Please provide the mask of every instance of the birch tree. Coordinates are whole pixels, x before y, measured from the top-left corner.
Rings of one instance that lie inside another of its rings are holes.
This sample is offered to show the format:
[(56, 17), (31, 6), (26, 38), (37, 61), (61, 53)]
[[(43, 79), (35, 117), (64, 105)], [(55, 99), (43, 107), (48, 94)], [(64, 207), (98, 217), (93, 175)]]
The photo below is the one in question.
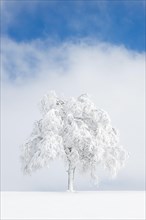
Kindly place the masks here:
[(42, 115), (41, 119), (34, 123), (34, 126), (31, 135), (23, 145), (21, 155), (23, 172), (28, 174), (38, 169), (49, 165), (49, 162), (57, 158), (61, 158), (67, 164), (68, 180), (68, 190), (73, 192), (74, 177), (75, 171), (79, 169), (85, 172), (90, 172), (92, 177), (97, 177), (96, 167), (100, 164), (112, 174), (110, 175), (116, 176), (118, 172), (124, 165), (127, 157), (127, 153), (123, 147), (119, 143), (119, 135), (116, 129), (112, 127), (111, 120), (107, 112), (96, 107), (87, 94), (83, 94), (76, 98), (64, 99), (57, 96), (56, 93), (51, 91), (43, 97), (40, 103), (40, 110)]

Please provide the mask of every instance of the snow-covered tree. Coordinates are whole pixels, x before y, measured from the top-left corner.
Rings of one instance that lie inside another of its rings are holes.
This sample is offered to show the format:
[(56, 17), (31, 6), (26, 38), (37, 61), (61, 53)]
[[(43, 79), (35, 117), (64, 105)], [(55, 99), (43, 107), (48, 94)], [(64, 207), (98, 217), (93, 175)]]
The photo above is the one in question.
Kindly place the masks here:
[(24, 173), (31, 173), (31, 172), (48, 165), (50, 161), (56, 158), (62, 158), (65, 162), (68, 168), (68, 190), (73, 192), (74, 173), (77, 168), (86, 172), (89, 171), (92, 177), (96, 177), (96, 167), (100, 164), (111, 172), (111, 174), (115, 176), (119, 170), (124, 164), (127, 157), (127, 153), (122, 146), (119, 145), (119, 135), (116, 129), (112, 127), (110, 118), (105, 110), (98, 109), (86, 94), (81, 95), (77, 99), (73, 98), (66, 100), (58, 97), (55, 92), (52, 91), (43, 97), (40, 103), (40, 107), (42, 115), (42, 118), (34, 124), (33, 130), (30, 136), (26, 142), (22, 147), (21, 160), (22, 158), (22, 165)]

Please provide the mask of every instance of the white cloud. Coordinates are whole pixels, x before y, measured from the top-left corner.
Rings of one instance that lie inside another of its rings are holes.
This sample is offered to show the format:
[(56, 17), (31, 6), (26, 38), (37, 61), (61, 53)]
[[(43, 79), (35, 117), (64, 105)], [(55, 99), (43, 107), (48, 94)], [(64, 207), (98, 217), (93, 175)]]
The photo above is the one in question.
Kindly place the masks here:
[[(110, 182), (105, 175), (101, 184), (101, 189), (144, 189), (144, 163), (145, 159), (144, 136), (144, 93), (145, 55), (128, 50), (123, 47), (102, 43), (96, 42), (91, 39), (80, 41), (75, 43), (71, 42), (67, 42), (63, 44), (57, 44), (47, 41), (33, 41), (29, 43), (17, 43), (9, 39), (3, 39), (2, 58), (3, 69), (2, 70), (3, 79), (2, 86), (2, 190), (23, 190), (60, 189), (65, 189), (67, 183), (63, 165), (59, 162), (53, 163), (49, 170), (41, 170), (31, 177), (23, 177), (20, 171), (19, 154), (19, 147), (27, 137), (31, 131), (33, 121), (39, 119), (40, 115), (37, 108), (37, 104), (42, 96), (47, 90), (54, 89), (59, 93), (69, 96), (76, 96), (86, 92), (92, 95), (93, 99), (99, 107), (108, 111), (112, 119), (114, 125), (120, 130), (121, 136), (121, 142), (130, 153), (130, 158), (125, 168), (119, 174), (118, 179)], [(77, 177), (77, 182), (82, 189), (91, 189), (86, 178)]]

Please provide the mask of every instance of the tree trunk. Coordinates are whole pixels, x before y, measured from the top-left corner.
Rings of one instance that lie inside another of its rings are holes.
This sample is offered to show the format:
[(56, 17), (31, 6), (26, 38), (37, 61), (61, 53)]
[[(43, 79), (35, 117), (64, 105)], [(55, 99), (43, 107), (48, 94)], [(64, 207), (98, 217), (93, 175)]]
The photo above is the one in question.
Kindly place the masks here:
[(73, 192), (74, 190), (74, 176), (75, 168), (71, 168), (71, 164), (69, 164), (68, 175), (68, 191)]

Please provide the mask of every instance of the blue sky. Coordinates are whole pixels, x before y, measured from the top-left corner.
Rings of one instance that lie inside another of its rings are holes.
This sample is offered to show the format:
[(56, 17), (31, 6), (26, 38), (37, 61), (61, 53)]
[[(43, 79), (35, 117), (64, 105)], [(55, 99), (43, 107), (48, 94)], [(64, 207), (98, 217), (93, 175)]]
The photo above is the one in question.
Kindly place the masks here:
[(114, 1), (62, 1), (34, 1), (36, 0), (28, 1), (15, 1), (11, 0), (9, 1), (3, 1), (2, 14), (2, 35), (7, 36), (18, 42), (27, 41), (31, 41), (35, 39), (54, 39), (60, 42), (68, 40), (75, 40), (89, 37), (101, 41), (112, 43), (118, 45), (124, 45), (126, 48), (138, 51), (145, 51), (145, 0), (131, 0), (127, 1), (123, 0)]

